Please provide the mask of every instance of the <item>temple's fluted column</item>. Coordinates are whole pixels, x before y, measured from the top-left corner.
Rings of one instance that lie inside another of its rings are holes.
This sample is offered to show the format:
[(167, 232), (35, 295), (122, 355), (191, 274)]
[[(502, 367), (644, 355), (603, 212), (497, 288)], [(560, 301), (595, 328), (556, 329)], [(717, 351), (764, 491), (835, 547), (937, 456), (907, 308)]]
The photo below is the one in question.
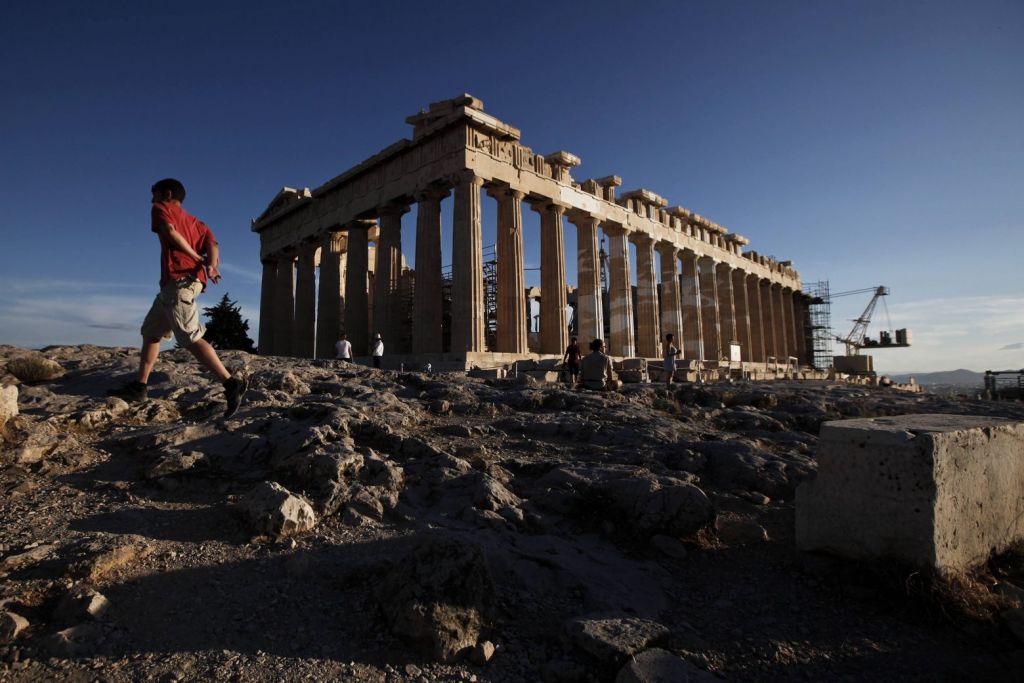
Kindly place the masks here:
[(637, 253), (637, 314), (638, 318), (637, 351), (639, 356), (647, 358), (656, 358), (660, 356), (659, 348), (660, 326), (654, 252), (654, 240), (646, 234), (637, 234), (634, 240)]
[(483, 181), (468, 169), (453, 176), (455, 195), (452, 261), (452, 300), (451, 349), (453, 353), (481, 352), (485, 350), (484, 294), (480, 193)]
[(747, 274), (745, 279), (750, 323), (751, 351), (751, 360), (761, 363), (766, 361), (765, 342), (765, 329), (762, 308), (760, 281), (756, 274)]
[(787, 338), (787, 347), (789, 356), (797, 357), (800, 361), (800, 355), (798, 351), (798, 341), (796, 315), (794, 297), (795, 291), (791, 288), (787, 287), (782, 289), (783, 301), (784, 322)]
[(345, 243), (345, 235), (340, 232), (335, 231), (325, 233), (320, 245), (320, 271), (318, 303), (316, 356), (320, 358), (335, 358), (335, 346), (341, 330), (342, 311), (344, 303), (342, 286), (341, 269), (342, 250)]
[(692, 360), (698, 360), (703, 358), (703, 342), (698, 260), (697, 254), (691, 250), (685, 248), (681, 254), (682, 271), (681, 282), (681, 292), (683, 327), (682, 349), (684, 358)]
[(627, 233), (622, 227), (606, 225), (604, 229), (609, 241), (608, 265), (609, 269), (610, 325), (610, 337), (608, 344), (609, 353), (614, 356), (631, 357), (635, 356), (635, 350), (629, 256)]
[(532, 203), (531, 207), (541, 215), (541, 291), (540, 314), (540, 352), (546, 354), (562, 354), (568, 343), (567, 306), (564, 253), (563, 217), (565, 208), (557, 204), (545, 201)]
[(718, 311), (719, 305), (717, 289), (716, 264), (713, 258), (705, 256), (698, 259), (698, 267), (700, 282), (700, 294), (702, 325), (704, 360), (720, 360), (722, 347)]
[(577, 228), (577, 277), (578, 281), (577, 296), (577, 333), (583, 349), (592, 340), (603, 337), (603, 308), (601, 298), (600, 267), (598, 260), (598, 218), (585, 214), (575, 213), (570, 216)]
[(292, 254), (286, 254), (279, 258), (277, 267), (275, 291), (274, 321), (275, 325), (274, 336), (274, 355), (287, 356), (292, 355), (292, 345), (294, 326), (294, 264)]
[(368, 355), (369, 330), (368, 263), (368, 231), (376, 224), (372, 221), (355, 221), (347, 226), (347, 261), (345, 277), (345, 330), (353, 347), (353, 356)]
[(488, 187), (487, 193), (497, 201), (496, 255), (497, 259), (496, 326), (496, 351), (506, 353), (528, 354), (527, 316), (523, 301), (523, 293), (525, 289), (522, 206), (523, 193), (507, 186)]
[(405, 352), (402, 330), (400, 291), (401, 267), (401, 216), (410, 209), (405, 205), (388, 205), (380, 209), (379, 236), (375, 253), (374, 284), (374, 323), (375, 331), (381, 334), (388, 352), (393, 354)]
[(718, 299), (721, 352), (721, 357), (731, 359), (731, 343), (738, 340), (736, 331), (735, 318), (734, 296), (731, 277), (732, 267), (725, 263), (719, 263), (716, 268), (716, 286)]
[(747, 272), (737, 268), (732, 270), (731, 277), (734, 304), (736, 339), (741, 346), (741, 357), (743, 361), (752, 361), (754, 357), (750, 331), (750, 321), (747, 286), (746, 288)]
[(678, 266), (679, 249), (669, 243), (661, 242), (658, 246), (661, 257), (661, 329), (662, 335), (673, 334), (675, 343), (678, 348), (684, 348), (682, 314), (680, 295), (680, 272)]
[(764, 335), (766, 362), (768, 358), (779, 358), (778, 346), (776, 342), (774, 300), (772, 293), (772, 283), (768, 280), (760, 280), (759, 285), (762, 321), (762, 327)]
[(417, 217), (415, 247), (415, 284), (413, 292), (413, 316), (412, 353), (442, 353), (442, 286), (441, 263), (441, 200), (449, 195), (449, 190), (431, 188), (417, 194)]
[(807, 351), (806, 320), (806, 304), (803, 292), (798, 290), (793, 292), (792, 298), (794, 306), (794, 321), (796, 333), (795, 344), (796, 342), (796, 354), (801, 364), (807, 365), (811, 364)]
[(770, 288), (772, 300), (773, 325), (775, 338), (776, 354), (779, 362), (785, 362), (788, 356), (787, 338), (785, 324), (785, 316), (783, 302), (782, 284), (773, 283)]
[(258, 351), (260, 355), (274, 355), (273, 339), (275, 326), (273, 320), (276, 292), (276, 262), (270, 258), (263, 262), (261, 285), (260, 316), (258, 343)]
[(314, 353), (316, 320), (316, 303), (315, 262), (317, 242), (303, 243), (298, 251), (296, 277), (295, 302), (295, 323), (292, 352), (294, 356), (302, 358), (312, 358)]

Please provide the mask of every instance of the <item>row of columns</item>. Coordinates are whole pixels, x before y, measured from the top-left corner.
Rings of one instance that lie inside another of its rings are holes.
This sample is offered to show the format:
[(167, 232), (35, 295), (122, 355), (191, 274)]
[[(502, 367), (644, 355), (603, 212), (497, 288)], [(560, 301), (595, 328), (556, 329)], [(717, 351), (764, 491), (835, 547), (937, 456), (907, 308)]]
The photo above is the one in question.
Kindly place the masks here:
[[(663, 334), (673, 333), (686, 359), (729, 359), (731, 342), (739, 342), (745, 360), (758, 362), (795, 356), (806, 361), (803, 295), (706, 256), (622, 228), (548, 199), (530, 198), (509, 186), (489, 185), (486, 193), (497, 201), (497, 332), (494, 351), (515, 354), (528, 354), (524, 267), (522, 201), (540, 214), (541, 280), (540, 353), (560, 355), (568, 343), (563, 217), (575, 225), (577, 232), (577, 333), (584, 342), (604, 335), (598, 231), (601, 226), (608, 238), (609, 312), (609, 352), (616, 356), (660, 357)], [(381, 208), (378, 222), (360, 219), (264, 264), (259, 347), (262, 353), (311, 357), (315, 349), (320, 357), (331, 357), (338, 330), (345, 329), (357, 353), (364, 353), (370, 342), (370, 295), (373, 303), (373, 328), (394, 345), (402, 335), (404, 310), (401, 303), (401, 216), (410, 209), (402, 203)], [(484, 284), (480, 201), (484, 180), (467, 170), (449, 179), (454, 193), (450, 350), (455, 353), (485, 351)], [(449, 186), (436, 186), (417, 193), (415, 272), (411, 349), (390, 348), (397, 352), (439, 353), (442, 349), (441, 200), (450, 194)], [(379, 227), (372, 290), (368, 288), (369, 229)], [(636, 311), (632, 294), (629, 242), (636, 247)], [(314, 286), (315, 250), (321, 249), (319, 310)], [(342, 281), (341, 257), (348, 258)], [(654, 252), (661, 254), (659, 275)], [(348, 238), (343, 255), (342, 238)]]

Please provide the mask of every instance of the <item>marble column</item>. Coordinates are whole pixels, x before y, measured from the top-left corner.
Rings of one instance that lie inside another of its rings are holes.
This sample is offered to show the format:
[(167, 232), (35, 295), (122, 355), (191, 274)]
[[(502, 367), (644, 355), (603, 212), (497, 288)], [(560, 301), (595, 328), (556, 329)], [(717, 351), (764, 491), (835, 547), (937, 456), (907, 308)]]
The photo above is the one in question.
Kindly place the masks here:
[(401, 216), (409, 210), (408, 206), (400, 205), (388, 205), (380, 209), (379, 234), (375, 255), (373, 309), (375, 332), (380, 333), (389, 354), (406, 353), (402, 331), (402, 303), (400, 297), (401, 263)]
[(317, 242), (309, 242), (301, 245), (298, 251), (296, 275), (295, 302), (295, 323), (292, 352), (294, 356), (302, 358), (312, 358), (314, 354), (316, 321), (316, 289), (315, 276), (316, 266), (315, 262)]
[(323, 237), (320, 248), (320, 271), (318, 304), (316, 356), (320, 358), (335, 358), (335, 344), (338, 340), (342, 325), (342, 312), (344, 304), (341, 263), (345, 237), (344, 233), (329, 230)]
[(483, 180), (468, 170), (454, 175), (454, 218), (452, 260), (451, 351), (458, 354), (485, 351), (484, 291), (480, 194)]
[(811, 360), (808, 355), (807, 324), (806, 316), (807, 310), (803, 292), (798, 290), (793, 292), (794, 314), (794, 320), (796, 331), (796, 355), (802, 365), (811, 365)]
[(680, 295), (680, 273), (678, 265), (679, 250), (669, 243), (663, 242), (657, 245), (661, 256), (661, 329), (662, 335), (673, 334), (675, 345), (679, 348), (683, 348), (683, 332), (682, 313)]
[(718, 307), (719, 303), (717, 289), (716, 264), (713, 258), (704, 256), (698, 259), (698, 268), (700, 283), (700, 295), (704, 360), (720, 361), (722, 347), (719, 323)]
[(727, 263), (719, 263), (716, 268), (716, 284), (719, 306), (719, 313), (721, 356), (727, 359), (731, 359), (731, 343), (738, 340), (735, 321), (735, 313), (734, 296), (731, 273), (733, 269)]
[(275, 326), (273, 320), (276, 292), (276, 261), (268, 259), (263, 261), (261, 285), (260, 316), (258, 343), (258, 351), (260, 355), (274, 355), (273, 339)]
[(368, 232), (375, 225), (375, 221), (359, 220), (349, 224), (347, 228), (347, 263), (345, 277), (345, 330), (349, 340), (353, 347), (353, 356), (368, 355), (369, 333), (368, 260)]
[(704, 358), (703, 345), (701, 306), (698, 260), (697, 254), (691, 250), (685, 248), (681, 254), (682, 271), (680, 292), (683, 324), (683, 335), (682, 340), (683, 358), (691, 360), (698, 360)]
[(544, 354), (562, 355), (568, 343), (567, 302), (565, 272), (563, 221), (565, 207), (549, 202), (531, 204), (540, 215), (541, 262), (540, 341), (540, 352)]
[(639, 356), (647, 358), (659, 358), (660, 326), (653, 238), (641, 233), (634, 238), (637, 256), (637, 352)]
[(614, 356), (631, 357), (635, 356), (635, 349), (629, 255), (627, 232), (619, 226), (605, 225), (604, 230), (608, 237), (609, 247), (608, 261), (609, 273), (610, 323), (610, 338), (607, 345), (609, 354)]
[(594, 339), (602, 338), (604, 330), (600, 267), (598, 260), (598, 228), (599, 222), (597, 218), (586, 214), (575, 214), (570, 218), (577, 227), (577, 313), (578, 319), (577, 332), (583, 349)]
[(784, 321), (787, 337), (787, 346), (789, 355), (796, 357), (800, 360), (800, 355), (798, 351), (798, 340), (796, 314), (794, 297), (795, 293), (792, 288), (787, 287), (783, 289), (783, 301)]
[(417, 194), (417, 217), (415, 247), (415, 284), (413, 292), (413, 314), (412, 351), (417, 354), (442, 352), (442, 289), (441, 258), (441, 201), (450, 194), (448, 190), (431, 188)]
[(749, 308), (747, 300), (746, 279), (746, 273), (736, 267), (730, 273), (733, 297), (735, 339), (741, 346), (741, 360), (746, 361), (752, 360), (750, 333)]
[(772, 292), (772, 283), (768, 280), (759, 280), (759, 286), (761, 305), (762, 323), (762, 327), (765, 339), (765, 347), (766, 363), (768, 358), (779, 358), (779, 349), (777, 344), (775, 323), (774, 298)]
[(277, 267), (275, 291), (274, 334), (274, 354), (280, 356), (287, 356), (292, 355), (292, 345), (294, 326), (294, 264), (292, 254), (280, 256)]
[(773, 323), (777, 356), (780, 362), (786, 362), (789, 355), (785, 318), (783, 288), (781, 284), (773, 283), (771, 289), (773, 312)]
[(765, 339), (764, 320), (762, 310), (761, 293), (758, 276), (754, 274), (745, 274), (745, 282), (750, 328), (751, 351), (749, 357), (754, 362), (764, 363), (766, 355), (765, 350)]
[(525, 288), (522, 205), (524, 193), (506, 186), (488, 188), (487, 193), (497, 201), (497, 230), (496, 241), (497, 273), (496, 348), (497, 352), (523, 354), (528, 353), (527, 310), (523, 303), (523, 295)]

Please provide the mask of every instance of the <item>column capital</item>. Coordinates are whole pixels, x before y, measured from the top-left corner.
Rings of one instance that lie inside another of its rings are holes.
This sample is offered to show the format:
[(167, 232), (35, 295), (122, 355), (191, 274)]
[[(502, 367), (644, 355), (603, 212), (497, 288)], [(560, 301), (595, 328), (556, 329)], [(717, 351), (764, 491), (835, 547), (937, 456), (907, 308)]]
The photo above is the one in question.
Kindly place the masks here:
[(551, 211), (563, 214), (571, 207), (560, 203), (553, 199), (545, 197), (531, 197), (527, 196), (525, 201), (530, 205), (531, 209), (540, 213), (547, 211)]
[(610, 222), (605, 222), (602, 226), (604, 233), (609, 236), (620, 236), (627, 235), (631, 232), (626, 227), (618, 223)]
[(400, 216), (410, 211), (410, 206), (403, 202), (390, 202), (378, 208), (378, 213), (381, 217), (388, 216)]
[(463, 169), (454, 172), (448, 176), (448, 180), (452, 185), (473, 184), (480, 186), (484, 183), (484, 179), (471, 169)]
[(377, 227), (377, 221), (373, 219), (356, 219), (346, 224), (344, 228), (348, 230), (369, 230)]
[(642, 246), (646, 247), (654, 243), (654, 238), (647, 233), (638, 231), (631, 234), (629, 239), (632, 241), (638, 246)]
[(662, 254), (663, 258), (672, 258), (677, 257), (681, 249), (673, 243), (666, 240), (659, 240), (654, 247)]
[(514, 200), (521, 201), (525, 198), (525, 193), (518, 189), (513, 187), (506, 183), (496, 182), (485, 184), (485, 192), (491, 197), (499, 201), (506, 198), (511, 198)]
[(569, 208), (566, 212), (566, 216), (569, 221), (578, 226), (584, 226), (590, 224), (594, 224), (595, 225), (600, 223), (600, 219), (586, 211), (576, 208)]
[(419, 203), (429, 201), (439, 201), (447, 197), (451, 194), (450, 188), (444, 185), (434, 184), (417, 189), (413, 194), (415, 201)]

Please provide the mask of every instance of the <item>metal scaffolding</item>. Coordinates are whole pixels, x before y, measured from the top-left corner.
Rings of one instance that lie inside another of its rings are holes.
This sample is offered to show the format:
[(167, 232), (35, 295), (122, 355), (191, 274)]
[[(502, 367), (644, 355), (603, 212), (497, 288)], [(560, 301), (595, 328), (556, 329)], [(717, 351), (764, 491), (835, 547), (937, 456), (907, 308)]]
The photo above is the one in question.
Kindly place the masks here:
[(807, 338), (811, 352), (811, 363), (817, 370), (827, 370), (832, 367), (833, 359), (831, 320), (831, 297), (829, 289), (829, 281), (824, 280), (813, 283), (805, 283), (803, 291), (809, 296)]

